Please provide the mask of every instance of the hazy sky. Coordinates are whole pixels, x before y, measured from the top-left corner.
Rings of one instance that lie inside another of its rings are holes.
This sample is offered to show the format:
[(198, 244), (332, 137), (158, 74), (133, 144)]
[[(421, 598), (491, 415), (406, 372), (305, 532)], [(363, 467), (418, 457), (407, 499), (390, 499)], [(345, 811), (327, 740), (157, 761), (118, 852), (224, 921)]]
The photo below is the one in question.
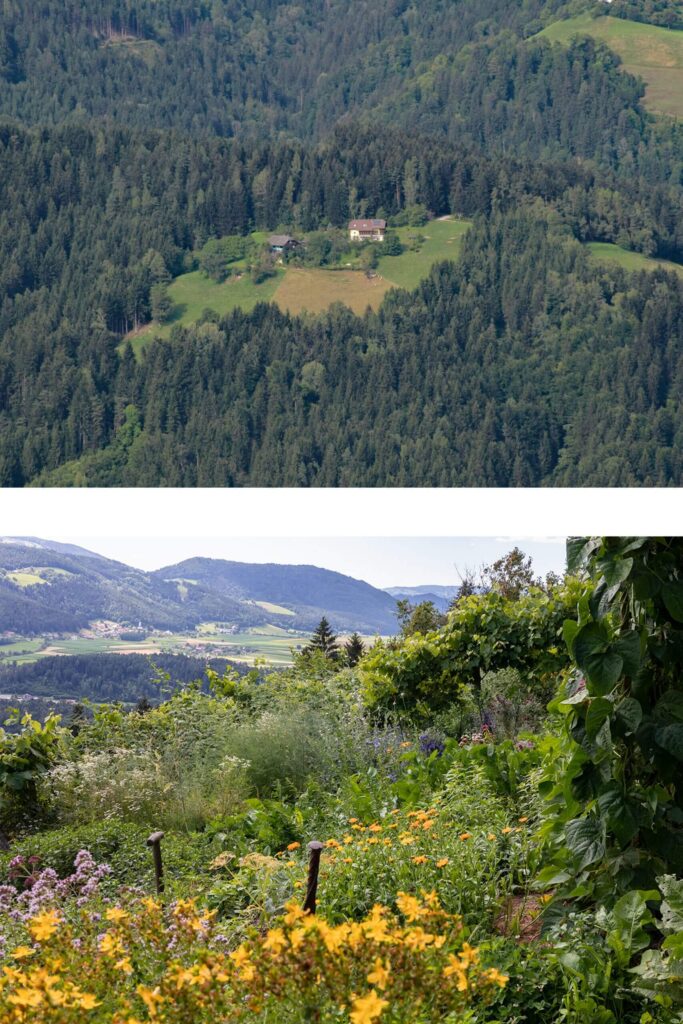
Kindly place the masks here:
[(80, 545), (108, 557), (147, 570), (173, 564), (193, 556), (199, 556), (249, 562), (271, 562), (295, 564), (311, 564), (338, 571), (380, 587), (432, 584), (449, 585), (459, 583), (458, 570), (477, 569), (483, 564), (489, 564), (516, 545), (532, 557), (537, 574), (543, 575), (552, 570), (560, 573), (565, 567), (565, 538), (333, 538), (329, 539), (273, 538), (199, 538), (185, 537), (174, 539), (78, 537), (63, 535), (51, 539)]

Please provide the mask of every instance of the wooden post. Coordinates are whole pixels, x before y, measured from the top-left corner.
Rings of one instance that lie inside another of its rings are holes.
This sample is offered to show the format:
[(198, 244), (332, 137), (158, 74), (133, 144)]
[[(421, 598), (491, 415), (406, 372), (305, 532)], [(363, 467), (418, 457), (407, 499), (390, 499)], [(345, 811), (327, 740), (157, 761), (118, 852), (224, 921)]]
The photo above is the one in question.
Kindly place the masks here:
[(145, 844), (151, 848), (153, 857), (157, 893), (160, 894), (164, 892), (164, 888), (163, 869), (161, 853), (161, 841), (164, 837), (164, 833), (159, 831), (150, 835)]
[(321, 853), (325, 845), (320, 842), (314, 841), (309, 844), (310, 857), (306, 897), (303, 910), (314, 915), (316, 912), (316, 902)]

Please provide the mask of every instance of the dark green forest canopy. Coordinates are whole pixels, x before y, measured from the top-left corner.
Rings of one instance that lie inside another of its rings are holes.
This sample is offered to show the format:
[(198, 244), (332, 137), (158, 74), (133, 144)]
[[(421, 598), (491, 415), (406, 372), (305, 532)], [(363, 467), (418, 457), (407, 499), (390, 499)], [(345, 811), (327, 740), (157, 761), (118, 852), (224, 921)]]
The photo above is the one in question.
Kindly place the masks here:
[[(430, 0), (416, 9), (404, 0), (355, 3), (351, 19), (348, 0), (292, 5), (269, 2), (42, 2), (30, 5), (4, 0), (0, 29), (0, 115), (0, 169), (0, 484), (367, 485), (680, 484), (680, 282), (670, 274), (632, 276), (591, 263), (577, 242), (614, 242), (643, 254), (683, 262), (683, 134), (674, 122), (655, 122), (641, 107), (643, 88), (603, 45), (582, 39), (565, 48), (529, 38), (567, 5), (562, 3)], [(343, 224), (358, 211), (392, 217), (414, 198), (437, 216), (451, 212), (477, 221), (459, 267), (439, 266), (414, 297), (393, 292), (379, 313), (361, 319), (340, 308), (318, 319), (291, 319), (272, 307), (174, 332), (171, 342), (153, 346), (139, 366), (120, 338), (150, 320), (152, 288), (186, 269), (188, 256), (212, 237), (262, 230), (308, 231)]]
[(0, 92), (0, 113), (35, 124), (112, 116), (132, 126), (178, 128), (195, 133), (265, 137), (269, 132), (292, 131), (303, 137), (327, 135), (333, 121), (349, 111), (377, 108), (387, 95), (405, 87), (407, 76), (420, 73), (443, 53), (456, 53), (465, 45), (508, 30), (518, 35), (540, 30), (544, 18), (563, 6), (561, 0), (457, 0), (420, 0), (308, 0), (300, 5), (276, 0), (58, 0), (3, 0), (0, 34), (0, 76), (7, 84)]

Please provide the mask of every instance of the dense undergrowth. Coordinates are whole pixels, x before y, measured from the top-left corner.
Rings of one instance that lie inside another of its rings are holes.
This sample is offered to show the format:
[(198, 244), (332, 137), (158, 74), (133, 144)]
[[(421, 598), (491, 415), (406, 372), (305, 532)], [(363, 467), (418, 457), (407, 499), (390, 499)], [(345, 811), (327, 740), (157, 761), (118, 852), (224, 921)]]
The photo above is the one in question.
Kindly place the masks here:
[[(683, 889), (681, 857), (681, 553), (681, 541), (634, 540), (573, 543), (570, 552), (576, 577), (551, 589), (509, 597), (494, 592), (462, 599), (439, 630), (377, 646), (352, 670), (320, 655), (305, 655), (290, 671), (211, 678), (211, 694), (191, 687), (143, 714), (103, 705), (71, 732), (52, 718), (42, 725), (29, 720), (1, 736), (2, 825), (12, 842), (0, 858), (0, 1019), (15, 1022), (279, 1021), (426, 1022), (663, 1022), (683, 1020)], [(309, 841), (324, 842), (316, 915), (303, 914)], [(156, 898), (147, 835), (162, 828), (166, 892)]]

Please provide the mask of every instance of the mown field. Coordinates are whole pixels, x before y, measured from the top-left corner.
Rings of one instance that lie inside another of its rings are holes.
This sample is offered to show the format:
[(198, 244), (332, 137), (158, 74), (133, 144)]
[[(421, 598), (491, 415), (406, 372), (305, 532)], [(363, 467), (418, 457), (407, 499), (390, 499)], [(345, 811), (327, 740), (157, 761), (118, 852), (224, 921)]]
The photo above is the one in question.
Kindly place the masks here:
[(610, 243), (588, 243), (587, 246), (594, 258), (602, 262), (615, 263), (629, 271), (652, 271), (659, 268), (675, 272), (683, 276), (683, 266), (669, 261), (654, 259)]
[(683, 117), (683, 32), (606, 16), (593, 19), (588, 13), (574, 18), (556, 22), (548, 27), (540, 34), (552, 41), (568, 44), (576, 35), (590, 35), (604, 42), (621, 57), (625, 70), (634, 75), (641, 77), (646, 84), (645, 106), (652, 112), (677, 117)]
[[(174, 306), (169, 322), (161, 326), (153, 323), (127, 337), (138, 354), (153, 337), (169, 338), (174, 325), (188, 325), (197, 321), (207, 308), (223, 316), (239, 308), (249, 313), (259, 302), (274, 302), (283, 310), (295, 315), (305, 311), (316, 313), (324, 311), (336, 302), (342, 302), (359, 315), (368, 308), (377, 309), (388, 292), (395, 287), (413, 289), (428, 275), (432, 266), (439, 261), (458, 258), (463, 238), (472, 222), (454, 218), (431, 221), (423, 228), (398, 228), (397, 233), (407, 248), (413, 236), (420, 235), (425, 238), (418, 251), (407, 250), (398, 257), (385, 256), (380, 259), (377, 278), (368, 278), (364, 272), (353, 270), (329, 270), (314, 268), (279, 268), (276, 276), (256, 286), (248, 274), (219, 284), (198, 270), (175, 279), (169, 287), (169, 294)], [(252, 237), (262, 243), (266, 235), (256, 232)]]

